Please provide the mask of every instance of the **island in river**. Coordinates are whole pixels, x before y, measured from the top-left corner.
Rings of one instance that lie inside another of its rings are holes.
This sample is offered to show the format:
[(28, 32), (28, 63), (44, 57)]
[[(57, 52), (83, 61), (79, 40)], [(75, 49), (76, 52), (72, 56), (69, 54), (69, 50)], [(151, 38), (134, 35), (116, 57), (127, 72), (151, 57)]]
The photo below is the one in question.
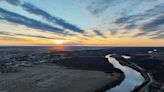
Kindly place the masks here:
[[(114, 68), (112, 64), (108, 62), (108, 60), (104, 56), (110, 53), (115, 53), (121, 55), (127, 55), (131, 56), (130, 61), (138, 65), (147, 71), (151, 73), (154, 78), (155, 83), (149, 86), (150, 92), (158, 92), (155, 90), (163, 90), (164, 81), (163, 77), (164, 59), (164, 48), (154, 47), (93, 47), (73, 46), (69, 47), (65, 46), (59, 49), (55, 47), (45, 47), (39, 46), (41, 47), (0, 47), (0, 88), (0, 92), (103, 92), (121, 84), (125, 77), (125, 74), (121, 70)], [(153, 53), (147, 53), (152, 49)], [(157, 62), (153, 62), (154, 59)], [(146, 58), (144, 62), (145, 56)]]

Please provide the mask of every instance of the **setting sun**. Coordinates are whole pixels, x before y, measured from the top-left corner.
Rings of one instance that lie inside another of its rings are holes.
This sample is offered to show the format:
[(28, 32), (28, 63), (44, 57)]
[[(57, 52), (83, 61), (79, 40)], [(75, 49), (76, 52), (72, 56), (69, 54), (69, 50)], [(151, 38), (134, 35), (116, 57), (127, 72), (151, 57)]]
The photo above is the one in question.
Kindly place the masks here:
[(54, 43), (57, 44), (62, 44), (66, 41), (62, 40), (54, 40)]

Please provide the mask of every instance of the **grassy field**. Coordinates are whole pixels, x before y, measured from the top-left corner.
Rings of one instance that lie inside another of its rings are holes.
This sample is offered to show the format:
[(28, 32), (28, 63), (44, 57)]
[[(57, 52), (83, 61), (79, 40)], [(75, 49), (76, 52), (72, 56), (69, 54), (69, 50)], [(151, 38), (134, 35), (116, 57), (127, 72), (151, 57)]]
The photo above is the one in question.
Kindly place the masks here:
[(23, 72), (12, 73), (0, 74), (0, 92), (78, 92), (93, 92), (98, 89), (108, 84), (113, 81), (117, 80), (121, 75), (118, 73), (114, 73), (108, 74), (101, 71), (96, 71), (80, 70), (68, 69), (66, 68), (53, 65), (47, 65), (41, 64), (43, 65), (36, 65), (32, 67), (26, 68), (24, 68), (22, 67)]

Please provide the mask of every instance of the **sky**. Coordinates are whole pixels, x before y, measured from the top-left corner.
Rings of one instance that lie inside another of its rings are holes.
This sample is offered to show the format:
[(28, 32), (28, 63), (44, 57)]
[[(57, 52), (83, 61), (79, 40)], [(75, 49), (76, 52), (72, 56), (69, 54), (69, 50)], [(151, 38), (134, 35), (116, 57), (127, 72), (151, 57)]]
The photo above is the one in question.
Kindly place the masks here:
[(164, 46), (164, 0), (0, 0), (0, 46), (14, 46), (49, 45), (55, 45), (59, 44), (68, 45), (106, 46)]

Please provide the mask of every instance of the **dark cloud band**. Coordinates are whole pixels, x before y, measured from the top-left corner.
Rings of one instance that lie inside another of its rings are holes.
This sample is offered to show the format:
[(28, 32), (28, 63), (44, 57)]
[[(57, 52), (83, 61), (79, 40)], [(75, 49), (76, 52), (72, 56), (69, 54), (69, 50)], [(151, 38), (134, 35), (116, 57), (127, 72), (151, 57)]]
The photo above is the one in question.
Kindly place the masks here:
[(72, 31), (77, 32), (83, 33), (85, 31), (83, 30), (72, 24), (71, 24), (60, 18), (53, 16), (45, 11), (31, 4), (26, 2), (22, 4), (21, 3), (19, 0), (6, 0), (7, 3), (17, 6), (21, 6), (23, 9), (32, 14), (34, 14), (38, 16), (40, 16), (47, 20), (47, 21), (63, 27), (64, 29), (68, 29)]
[(49, 31), (53, 32), (62, 33), (63, 30), (58, 28), (56, 28), (47, 24), (43, 23), (39, 21), (37, 21), (33, 19), (28, 18), (24, 16), (22, 16), (18, 14), (8, 11), (4, 9), (0, 8), (0, 15), (2, 16), (1, 19), (2, 21), (2, 19), (5, 20), (9, 22), (16, 23), (17, 24), (26, 26), (32, 28), (39, 29), (45, 31)]

